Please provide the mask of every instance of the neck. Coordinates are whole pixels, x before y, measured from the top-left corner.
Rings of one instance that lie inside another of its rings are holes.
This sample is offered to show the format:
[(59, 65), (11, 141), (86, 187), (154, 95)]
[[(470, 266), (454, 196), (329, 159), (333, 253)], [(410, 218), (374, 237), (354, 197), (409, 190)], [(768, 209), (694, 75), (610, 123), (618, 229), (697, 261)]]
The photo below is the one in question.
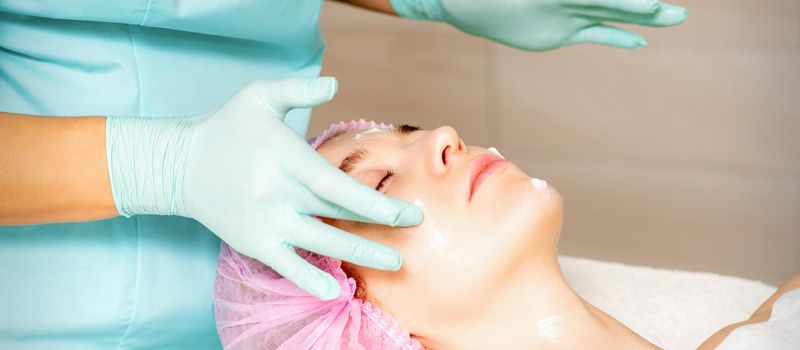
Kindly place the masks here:
[(610, 316), (584, 300), (574, 292), (563, 277), (555, 254), (522, 264), (508, 279), (509, 283), (493, 288), (493, 295), (474, 317), (468, 320), (455, 322), (443, 338), (448, 340), (439, 347), (450, 349), (481, 349), (492, 348), (515, 349), (585, 349), (588, 345), (593, 348), (636, 349), (655, 348), (651, 344)]

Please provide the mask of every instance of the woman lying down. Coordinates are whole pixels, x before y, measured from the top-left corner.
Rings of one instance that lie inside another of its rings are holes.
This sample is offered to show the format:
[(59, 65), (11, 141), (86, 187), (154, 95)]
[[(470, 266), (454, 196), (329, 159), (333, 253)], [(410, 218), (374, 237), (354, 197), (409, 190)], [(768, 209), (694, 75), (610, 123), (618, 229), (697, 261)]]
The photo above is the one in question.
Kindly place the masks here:
[[(404, 259), (401, 270), (395, 272), (370, 269), (305, 252), (302, 256), (324, 271), (333, 274), (343, 289), (338, 299), (324, 302), (306, 293), (265, 266), (222, 245), (215, 291), (215, 309), (218, 331), (226, 349), (645, 349), (658, 348), (612, 317), (579, 297), (563, 278), (556, 255), (562, 220), (561, 196), (544, 181), (532, 179), (493, 150), (465, 145), (453, 128), (443, 127), (430, 131), (404, 125), (398, 127), (362, 121), (337, 124), (309, 142), (322, 156), (361, 182), (387, 195), (413, 202), (423, 210), (426, 217), (420, 226), (399, 228), (322, 218), (328, 224), (399, 249)], [(765, 322), (778, 296), (800, 286), (800, 274), (782, 288), (756, 312), (750, 322)], [(710, 350), (723, 341), (732, 328), (726, 328), (702, 345)]]

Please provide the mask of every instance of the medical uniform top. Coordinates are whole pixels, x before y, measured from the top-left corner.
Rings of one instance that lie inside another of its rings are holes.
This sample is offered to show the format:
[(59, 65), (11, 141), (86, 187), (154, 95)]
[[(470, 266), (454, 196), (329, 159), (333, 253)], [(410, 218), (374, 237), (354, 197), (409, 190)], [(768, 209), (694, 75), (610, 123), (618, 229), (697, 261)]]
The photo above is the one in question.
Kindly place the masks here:
[[(319, 74), (323, 45), (317, 24), (322, 0), (0, 0), (0, 111), (55, 116), (83, 116), (100, 115), (160, 117), (188, 116), (207, 112), (223, 104), (239, 87), (252, 80), (300, 76), (313, 77)], [(212, 299), (219, 240), (195, 220), (162, 216), (140, 216), (79, 223), (0, 227), (0, 349), (219, 349), (220, 345), (214, 325)], [(286, 119), (300, 134), (305, 134), (310, 111), (296, 109)]]

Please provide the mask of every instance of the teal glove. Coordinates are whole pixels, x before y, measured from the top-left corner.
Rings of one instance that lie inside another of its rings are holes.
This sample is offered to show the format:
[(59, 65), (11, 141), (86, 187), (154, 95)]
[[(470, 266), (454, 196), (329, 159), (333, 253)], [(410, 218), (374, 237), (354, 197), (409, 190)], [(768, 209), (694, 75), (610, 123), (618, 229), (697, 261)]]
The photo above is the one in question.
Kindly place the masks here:
[(632, 32), (603, 24), (609, 22), (631, 23), (655, 27), (681, 24), (687, 17), (687, 11), (683, 7), (662, 3), (657, 0), (390, 0), (397, 14), (407, 18), (446, 22), (467, 33), (487, 38), (503, 44), (525, 50), (536, 51), (549, 50), (572, 44), (589, 43), (608, 45), (621, 48), (636, 48), (647, 46), (644, 38)]
[(312, 79), (295, 79), (253, 82), (241, 89), (218, 110), (205, 115), (179, 118), (107, 118), (107, 147), (109, 170), (116, 207), (121, 215), (128, 216), (139, 214), (178, 215), (196, 219), (236, 250), (263, 262), (302, 288), (323, 299), (334, 299), (339, 293), (338, 284), (332, 277), (311, 265), (295, 253), (294, 246), (372, 268), (395, 270), (401, 267), (401, 257), (396, 250), (337, 229), (314, 219), (312, 215), (390, 225), (418, 225), (422, 219), (422, 211), (412, 204), (387, 197), (353, 179), (330, 164), (281, 120), (290, 109), (320, 105), (332, 99), (337, 90), (336, 79), (329, 77)]

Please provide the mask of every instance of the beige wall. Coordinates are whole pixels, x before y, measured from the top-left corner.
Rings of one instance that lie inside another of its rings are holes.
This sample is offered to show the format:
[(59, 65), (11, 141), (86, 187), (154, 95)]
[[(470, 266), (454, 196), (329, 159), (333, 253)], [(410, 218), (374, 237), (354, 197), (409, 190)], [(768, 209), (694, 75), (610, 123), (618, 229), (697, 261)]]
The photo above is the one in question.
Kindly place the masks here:
[(495, 146), (530, 175), (548, 179), (565, 197), (565, 224), (560, 248), (562, 253), (600, 259), (681, 269), (711, 271), (759, 279), (775, 284), (800, 268), (800, 0), (685, 0), (680, 3), (689, 9), (689, 21), (674, 29), (636, 29), (649, 40), (649, 48), (632, 52), (593, 46), (573, 47), (545, 53), (526, 53), (467, 36), (443, 25), (398, 20), (326, 1), (321, 21), (328, 46), (323, 73), (339, 77), (341, 93), (333, 102), (314, 111), (310, 134), (317, 133), (335, 121), (363, 118), (415, 124), (429, 128), (452, 124), (470, 145)]

